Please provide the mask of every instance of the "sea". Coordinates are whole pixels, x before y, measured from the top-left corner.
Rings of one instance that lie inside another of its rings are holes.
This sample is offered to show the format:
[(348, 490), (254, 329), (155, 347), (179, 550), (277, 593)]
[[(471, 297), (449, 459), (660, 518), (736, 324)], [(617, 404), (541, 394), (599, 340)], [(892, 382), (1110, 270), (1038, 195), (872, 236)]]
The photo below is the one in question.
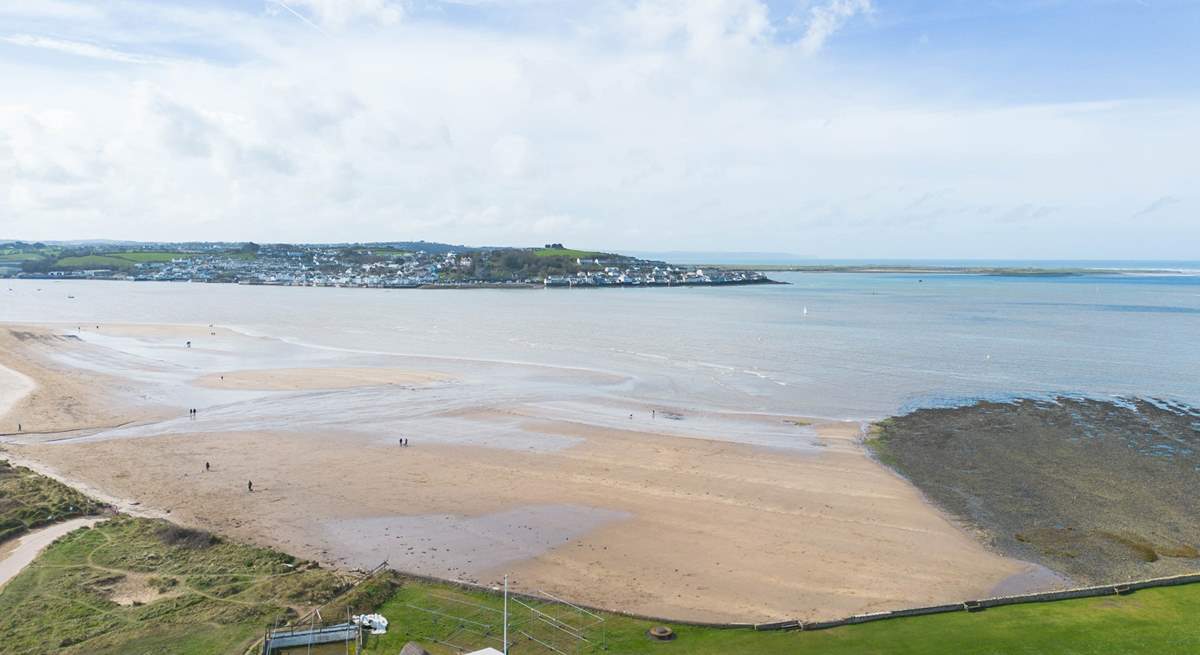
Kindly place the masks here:
[(126, 323), (219, 325), (315, 348), (548, 366), (620, 374), (632, 381), (623, 392), (644, 401), (736, 411), (850, 419), (874, 419), (922, 407), (955, 405), (975, 400), (1064, 395), (1098, 397), (1140, 396), (1200, 405), (1200, 262), (1138, 262), (1119, 267), (1122, 273), (1061, 276), (812, 272), (771, 272), (778, 285), (667, 288), (398, 290), (108, 281), (0, 280), (0, 322), (83, 324)]

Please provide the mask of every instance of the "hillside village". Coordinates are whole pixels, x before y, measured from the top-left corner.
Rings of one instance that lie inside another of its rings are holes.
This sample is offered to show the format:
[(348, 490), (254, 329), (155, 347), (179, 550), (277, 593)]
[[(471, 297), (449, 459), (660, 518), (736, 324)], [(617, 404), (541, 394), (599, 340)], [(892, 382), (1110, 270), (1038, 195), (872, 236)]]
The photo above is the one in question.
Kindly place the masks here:
[(745, 270), (723, 270), (671, 264), (608, 253), (567, 249), (561, 244), (549, 244), (540, 248), (472, 248), (421, 242), (366, 244), (240, 244), (212, 243), (136, 244), (117, 247), (76, 246), (66, 247), (14, 242), (0, 245), (0, 276), (42, 279), (100, 279), (142, 281), (173, 281), (259, 285), (388, 288), (456, 287), (540, 287), (563, 288), (757, 284), (772, 282), (762, 273)]

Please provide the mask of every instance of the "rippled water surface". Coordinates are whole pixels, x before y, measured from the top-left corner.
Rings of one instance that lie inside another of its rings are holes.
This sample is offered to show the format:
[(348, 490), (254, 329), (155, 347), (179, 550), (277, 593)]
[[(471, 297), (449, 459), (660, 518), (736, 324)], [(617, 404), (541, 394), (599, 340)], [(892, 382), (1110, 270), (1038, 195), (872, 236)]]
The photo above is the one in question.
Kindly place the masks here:
[(87, 323), (121, 322), (218, 324), (324, 348), (531, 363), (618, 373), (631, 379), (619, 392), (639, 398), (726, 409), (856, 418), (883, 416), (908, 407), (986, 396), (1056, 393), (1143, 395), (1200, 403), (1200, 276), (1137, 276), (1021, 277), (839, 273), (775, 273), (790, 285), (717, 288), (555, 290), (385, 290), (293, 288), (203, 284), (9, 280), (0, 283), (0, 321)]

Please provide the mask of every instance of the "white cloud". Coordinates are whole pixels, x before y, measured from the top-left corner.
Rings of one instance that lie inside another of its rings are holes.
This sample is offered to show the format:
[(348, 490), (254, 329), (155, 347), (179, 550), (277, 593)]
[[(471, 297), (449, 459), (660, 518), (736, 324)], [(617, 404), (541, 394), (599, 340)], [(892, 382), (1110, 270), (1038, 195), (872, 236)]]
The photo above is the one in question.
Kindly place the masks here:
[(724, 47), (749, 45), (768, 37), (772, 31), (767, 8), (761, 0), (640, 0), (625, 12), (623, 20), (632, 33), (643, 42), (656, 46), (668, 45), (681, 40), (691, 52), (708, 53)]
[(60, 0), (22, 0), (18, 2), (0, 4), (0, 16), (44, 19), (45, 18), (79, 20), (94, 20), (103, 16), (103, 10), (97, 7), (76, 2), (68, 2)]
[[(353, 240), (422, 238), (479, 244), (564, 242), (603, 249), (783, 250), (824, 254), (919, 256), (925, 243), (959, 255), (1055, 255), (1102, 234), (1111, 244), (1147, 243), (1159, 236), (1131, 232), (1129, 217), (1154, 205), (1154, 218), (1186, 229), (1195, 152), (1200, 151), (1197, 102), (1190, 99), (1008, 106), (909, 96), (874, 79), (826, 72), (828, 63), (780, 40), (760, 2), (731, 0), (690, 3), (654, 0), (604, 5), (565, 32), (504, 31), (405, 19), (382, 31), (371, 14), (344, 14), (342, 27), (323, 34), (276, 14), (196, 14), (188, 8), (128, 5), (154, 23), (122, 34), (123, 50), (152, 49), (164, 33), (223, 46), (214, 56), (171, 59), (146, 67), (98, 57), (79, 69), (16, 56), (0, 62), (0, 236), (31, 238), (99, 237), (157, 239)], [(307, 5), (298, 7), (329, 27), (337, 22)], [(64, 27), (60, 40), (93, 41)], [(1147, 188), (1159, 197), (1186, 199), (1149, 205)], [(845, 19), (847, 9), (827, 2), (818, 5)], [(1165, 248), (1188, 240), (1178, 234), (1160, 239)], [(829, 36), (834, 27), (804, 24)]]
[(829, 0), (825, 3), (815, 5), (810, 8), (808, 19), (804, 34), (799, 41), (799, 46), (802, 51), (811, 55), (821, 50), (827, 40), (849, 20), (857, 15), (870, 13), (874, 9), (870, 0)]
[(20, 46), (45, 49), (60, 52), (77, 56), (131, 64), (146, 64), (160, 62), (159, 58), (129, 53), (89, 43), (65, 40), (42, 36), (22, 34), (0, 36), (0, 41)]
[(403, 8), (399, 3), (386, 0), (270, 0), (294, 11), (305, 9), (311, 12), (319, 24), (336, 28), (340, 28), (356, 21), (365, 21), (385, 25), (393, 25), (399, 22), (404, 16)]
[(495, 168), (503, 177), (515, 177), (524, 174), (527, 170), (530, 156), (528, 140), (518, 135), (504, 135), (497, 140), (492, 147), (491, 152)]

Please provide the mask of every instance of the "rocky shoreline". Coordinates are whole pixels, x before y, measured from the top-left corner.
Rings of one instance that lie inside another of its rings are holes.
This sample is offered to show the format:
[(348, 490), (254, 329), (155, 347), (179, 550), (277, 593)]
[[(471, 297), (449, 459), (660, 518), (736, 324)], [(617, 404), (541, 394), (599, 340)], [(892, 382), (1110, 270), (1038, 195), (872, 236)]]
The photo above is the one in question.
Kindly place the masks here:
[(1103, 400), (1060, 397), (1046, 400), (985, 401), (954, 408), (921, 409), (876, 424), (867, 443), (877, 458), (913, 482), (926, 496), (1001, 553), (1042, 565), (1083, 585), (1200, 571), (1200, 411), (1182, 404), (1146, 399)]

